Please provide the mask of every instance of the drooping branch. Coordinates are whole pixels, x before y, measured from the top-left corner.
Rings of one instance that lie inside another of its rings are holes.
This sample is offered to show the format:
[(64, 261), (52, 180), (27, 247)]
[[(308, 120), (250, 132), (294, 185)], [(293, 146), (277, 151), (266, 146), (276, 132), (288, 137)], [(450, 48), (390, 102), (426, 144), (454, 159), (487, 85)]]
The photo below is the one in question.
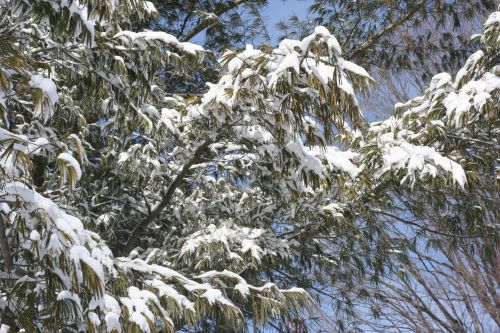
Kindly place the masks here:
[[(214, 23), (217, 18), (209, 18), (211, 19), (206, 19), (196, 26), (183, 37), (179, 38), (184, 42), (188, 41), (195, 37), (198, 34), (209, 27)], [(215, 16), (218, 17), (243, 4), (246, 2), (249, 2), (249, 0), (234, 0), (226, 5), (219, 8), (214, 12)]]
[(169, 204), (175, 191), (188, 174), (191, 167), (195, 164), (199, 162), (203, 154), (211, 143), (211, 141), (207, 140), (197, 147), (190, 159), (188, 160), (179, 173), (169, 185), (166, 192), (161, 201), (157, 206), (152, 209), (148, 217), (137, 225), (133, 230), (128, 239), (124, 248), (124, 255), (126, 255), (132, 251), (137, 239), (146, 228), (154, 221), (158, 218), (161, 213)]
[(345, 58), (349, 59), (353, 59), (359, 54), (365, 51), (373, 48), (374, 44), (378, 42), (381, 39), (394, 31), (399, 27), (412, 19), (417, 12), (424, 6), (425, 6), (426, 0), (421, 0), (415, 7), (407, 12), (404, 16), (388, 25), (376, 34), (370, 38), (360, 45), (356, 47), (352, 50), (346, 53)]

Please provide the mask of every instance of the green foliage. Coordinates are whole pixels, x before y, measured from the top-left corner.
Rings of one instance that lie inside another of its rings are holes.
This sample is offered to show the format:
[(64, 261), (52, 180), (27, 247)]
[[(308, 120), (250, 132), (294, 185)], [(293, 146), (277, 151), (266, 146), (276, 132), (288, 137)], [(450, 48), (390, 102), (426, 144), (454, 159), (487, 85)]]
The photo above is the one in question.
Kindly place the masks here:
[[(2, 325), (29, 331), (151, 332), (190, 329), (197, 331), (245, 331), (249, 320), (257, 330), (269, 325), (302, 327), (313, 297), (327, 294), (338, 314), (337, 327), (354, 330), (357, 300), (372, 301), (374, 313), (382, 314), (377, 302), (385, 296), (371, 288), (393, 272), (407, 282), (409, 274), (398, 269), (408, 250), (417, 250), (422, 233), (434, 231), (445, 235), (479, 233), (489, 242), (467, 242), (457, 238), (447, 243), (431, 240), (434, 248), (462, 246), (494, 260), (498, 231), (490, 216), (497, 216), (497, 148), (498, 116), (498, 12), (489, 17), (480, 40), (485, 48), (471, 56), (454, 81), (448, 73), (435, 76), (424, 95), (399, 106), (396, 116), (382, 122), (366, 123), (357, 99), (374, 81), (366, 70), (346, 59), (356, 58), (348, 40), (338, 40), (322, 26), (300, 40), (284, 39), (277, 48), (261, 47), (226, 51), (217, 64), (209, 51), (187, 41), (196, 31), (208, 30), (207, 45), (215, 48), (242, 43), (246, 35), (233, 32), (243, 21), (238, 9), (252, 10), (255, 18), (263, 1), (158, 2), (158, 9), (143, 1), (72, 1), (41, 0), (32, 2), (14, 1), (4, 7), (0, 30), (0, 105), (3, 120), (0, 130), (0, 304)], [(381, 5), (380, 18), (392, 22), (392, 15), (419, 14), (425, 7), (384, 2), (366, 2), (364, 10)], [(356, 53), (365, 65), (377, 61), (377, 51), (384, 47), (378, 40)], [(397, 232), (400, 225), (420, 228), (413, 238)], [(357, 33), (375, 34), (376, 25), (368, 22)], [(432, 210), (439, 213), (432, 226), (422, 222)], [(143, 29), (162, 25), (177, 35)], [(342, 10), (353, 9), (353, 3), (347, 1)]]

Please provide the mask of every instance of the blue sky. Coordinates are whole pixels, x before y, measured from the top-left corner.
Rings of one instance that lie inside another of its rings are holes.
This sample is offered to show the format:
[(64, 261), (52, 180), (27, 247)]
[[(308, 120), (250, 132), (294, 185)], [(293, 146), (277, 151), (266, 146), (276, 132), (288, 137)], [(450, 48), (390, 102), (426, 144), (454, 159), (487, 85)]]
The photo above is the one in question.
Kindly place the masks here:
[[(269, 34), (272, 39), (272, 42), (277, 43), (280, 32), (275, 29), (275, 25), (280, 21), (285, 21), (292, 15), (296, 15), (302, 19), (306, 18), (309, 5), (313, 3), (313, 0), (269, 0), (268, 4), (265, 8), (263, 15)], [(204, 42), (204, 32), (194, 37), (190, 42), (201, 44)]]
[(305, 18), (307, 15), (307, 9), (313, 1), (311, 0), (288, 0), (284, 1), (280, 0), (269, 0), (268, 5), (264, 13), (264, 16), (266, 20), (269, 32), (272, 38), (276, 39), (277, 35), (276, 30), (274, 27), (276, 23), (282, 20), (286, 20), (290, 16), (295, 14), (300, 18)]

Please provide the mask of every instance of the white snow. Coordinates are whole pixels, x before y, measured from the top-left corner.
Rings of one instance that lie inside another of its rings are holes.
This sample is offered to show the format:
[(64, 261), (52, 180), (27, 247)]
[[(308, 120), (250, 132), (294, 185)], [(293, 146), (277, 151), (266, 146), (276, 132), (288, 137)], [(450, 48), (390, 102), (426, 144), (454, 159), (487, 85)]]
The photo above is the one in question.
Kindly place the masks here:
[(151, 15), (151, 14), (155, 14), (158, 13), (156, 8), (152, 2), (148, 1), (144, 1), (144, 8), (147, 13)]
[(53, 202), (27, 187), (26, 185), (20, 182), (13, 182), (5, 184), (2, 192), (4, 200), (15, 201), (18, 197), (33, 209), (42, 209), (47, 213), (50, 219), (60, 231), (61, 231), (74, 242), (85, 242), (86, 236), (83, 226), (80, 220), (64, 212)]
[(144, 283), (156, 289), (160, 297), (167, 297), (171, 298), (176, 302), (179, 307), (182, 307), (194, 313), (195, 311), (194, 305), (188, 298), (181, 294), (171, 286), (158, 279), (152, 279), (154, 280), (149, 280)]
[(296, 141), (294, 142), (289, 142), (286, 147), (291, 153), (295, 155), (300, 163), (299, 167), (297, 169), (297, 173), (299, 173), (303, 170), (314, 173), (319, 176), (322, 176), (323, 168), (321, 163), (318, 158), (308, 153), (307, 148), (303, 145), (301, 141)]
[(244, 297), (248, 296), (250, 293), (250, 289), (248, 285), (249, 284), (243, 283), (239, 283), (235, 285), (234, 289), (237, 291)]
[(79, 36), (82, 32), (81, 28), (83, 24), (91, 36), (91, 46), (94, 42), (95, 32), (95, 22), (88, 17), (88, 11), (87, 7), (78, 0), (61, 0), (60, 5), (61, 7), (65, 7), (69, 10), (70, 16), (74, 15), (79, 17), (80, 21), (78, 21), (75, 33), (75, 37)]
[(71, 154), (67, 153), (60, 153), (57, 158), (60, 160), (66, 162), (64, 163), (74, 169), (75, 172), (78, 180), (80, 179), (82, 175), (82, 171), (81, 170), (80, 165), (78, 162)]
[(45, 78), (40, 75), (32, 75), (29, 84), (32, 88), (40, 89), (43, 93), (50, 105), (46, 108), (42, 105), (38, 106), (35, 110), (35, 116), (41, 118), (46, 122), (53, 114), (53, 107), (59, 100), (59, 96), (57, 92), (57, 87), (53, 80), (49, 78)]
[(94, 312), (90, 311), (89, 313), (88, 311), (87, 317), (88, 317), (90, 322), (96, 327), (99, 327), (101, 324), (101, 320), (100, 320), (98, 315)]
[[(279, 251), (287, 248), (288, 244), (283, 240), (272, 237), (263, 229), (243, 227), (232, 225), (232, 226), (224, 224), (218, 227), (212, 224), (207, 227), (199, 231), (192, 234), (184, 243), (180, 252), (180, 258), (204, 250), (210, 245), (219, 243), (227, 249), (229, 257), (234, 256), (234, 251), (243, 254), (249, 253), (255, 260), (260, 261), (267, 251)], [(203, 275), (199, 277), (208, 277)]]
[(34, 230), (32, 230), (30, 234), (30, 239), (33, 241), (39, 241), (40, 239), (40, 235), (38, 231)]
[(70, 253), (70, 257), (73, 261), (76, 267), (80, 267), (82, 262), (86, 264), (95, 273), (99, 280), (102, 285), (104, 285), (105, 280), (104, 276), (104, 272), (102, 264), (92, 257), (90, 251), (85, 247), (80, 245), (76, 245), (71, 248)]
[(388, 148), (384, 148), (384, 153), (383, 157), (385, 167), (381, 170), (381, 174), (390, 169), (401, 170), (406, 170), (406, 176), (401, 179), (402, 183), (409, 179), (412, 185), (419, 177), (429, 176), (436, 177), (435, 167), (439, 167), (444, 171), (450, 174), (454, 182), (463, 189), (466, 183), (466, 176), (462, 167), (457, 163), (439, 154), (434, 148), (425, 146), (415, 146), (407, 142), (400, 142), (392, 145)]
[(278, 47), (278, 49), (288, 53), (295, 50), (296, 48), (300, 49), (301, 43), (301, 42), (297, 40), (287, 39), (283, 39), (280, 43)]
[(216, 289), (210, 289), (201, 295), (211, 304), (217, 303), (215, 302), (222, 297), (222, 294), (220, 290)]
[(125, 31), (121, 31), (114, 35), (114, 38), (118, 39), (127, 40), (134, 42), (140, 39), (147, 41), (160, 41), (166, 44), (177, 44), (180, 42), (174, 36), (161, 31), (145, 31), (141, 32)]
[(328, 47), (338, 55), (342, 55), (342, 51), (340, 45), (337, 40), (328, 30), (328, 29), (322, 26), (316, 26), (314, 33), (306, 37), (302, 40), (300, 44), (300, 48), (305, 52), (309, 49), (310, 44), (319, 37), (328, 45)]
[(484, 24), (484, 26), (485, 28), (490, 26), (493, 25), (500, 25), (500, 11), (496, 11), (489, 15), (489, 16)]
[(105, 315), (105, 319), (106, 327), (108, 333), (115, 332), (122, 333), (120, 319), (120, 314), (115, 313), (113, 312), (109, 312)]
[(477, 50), (479, 51), (474, 52), (467, 60), (465, 64), (458, 72), (456, 76), (454, 84), (457, 89), (459, 85), (467, 74), (468, 74), (470, 69), (474, 67), (483, 57), (485, 53), (481, 50)]
[(340, 218), (343, 217), (344, 206), (342, 204), (335, 202), (331, 202), (331, 203), (327, 205), (322, 208), (323, 211), (328, 213), (333, 216), (336, 217)]
[(441, 73), (436, 75), (432, 78), (428, 89), (431, 90), (435, 90), (440, 88), (452, 81), (452, 76), (448, 73)]
[(343, 69), (358, 75), (361, 76), (363, 76), (367, 78), (371, 78), (367, 71), (365, 69), (358, 65), (352, 62), (345, 60), (344, 60), (340, 62), (341, 66)]
[(150, 309), (148, 305), (149, 302), (158, 303), (158, 299), (154, 294), (149, 291), (145, 290), (141, 290), (135, 287), (128, 287), (128, 297), (121, 297), (120, 299), (122, 303), (127, 307), (129, 315), (129, 320), (139, 326), (143, 332), (149, 333), (151, 330), (148, 321), (153, 322), (155, 317), (153, 313)]
[(200, 53), (204, 51), (204, 48), (201, 46), (200, 45), (188, 42), (183, 42), (179, 43), (180, 48), (184, 51), (191, 54), (195, 54)]
[(317, 26), (316, 28), (315, 26), (314, 32), (317, 36), (318, 35), (326, 37), (332, 36), (331, 35), (328, 29), (323, 26)]
[(297, 53), (293, 52), (288, 54), (280, 60), (278, 60), (278, 65), (276, 69), (269, 74), (269, 81), (268, 86), (273, 87), (278, 79), (287, 73), (283, 73), (288, 69), (293, 69), (298, 75), (300, 72), (300, 62)]
[(257, 259), (255, 260), (260, 260), (264, 251), (263, 250), (262, 248), (255, 243), (255, 240), (251, 239), (243, 239), (241, 245), (241, 253), (245, 253), (250, 252), (253, 258)]
[(300, 62), (297, 54), (295, 52), (293, 53), (287, 54), (280, 62), (278, 67), (275, 71), (275, 73), (279, 73), (289, 68), (291, 68), (297, 73), (301, 72), (300, 71)]
[(69, 300), (73, 302), (77, 307), (79, 311), (79, 313), (82, 313), (82, 307), (79, 295), (70, 291), (66, 290), (65, 290), (58, 292), (57, 299), (58, 301)]
[(322, 147), (315, 146), (310, 148), (306, 148), (309, 152), (318, 158), (323, 159), (327, 161), (328, 165), (334, 169), (347, 173), (351, 179), (355, 179), (361, 171), (361, 168), (357, 167), (352, 161), (358, 157), (358, 154), (350, 151), (341, 151), (336, 147), (332, 146)]
[(5, 111), (6, 108), (6, 96), (8, 95), (4, 90), (0, 89), (0, 104)]
[(449, 120), (454, 126), (459, 127), (468, 119), (464, 119), (471, 110), (481, 113), (484, 107), (490, 98), (493, 91), (500, 89), (500, 77), (487, 71), (480, 79), (470, 81), (461, 88), (458, 93), (452, 92), (444, 99), (443, 103), (447, 110), (447, 116)]
[(199, 46), (199, 45), (187, 42), (179, 42), (177, 38), (170, 34), (160, 31), (151, 31), (147, 30), (141, 32), (125, 31), (121, 31), (114, 35), (114, 38), (129, 42), (133, 45), (140, 46), (144, 44), (144, 42), (148, 43), (155, 42), (160, 42), (166, 44), (175, 46), (188, 53), (193, 54), (204, 51), (203, 47)]

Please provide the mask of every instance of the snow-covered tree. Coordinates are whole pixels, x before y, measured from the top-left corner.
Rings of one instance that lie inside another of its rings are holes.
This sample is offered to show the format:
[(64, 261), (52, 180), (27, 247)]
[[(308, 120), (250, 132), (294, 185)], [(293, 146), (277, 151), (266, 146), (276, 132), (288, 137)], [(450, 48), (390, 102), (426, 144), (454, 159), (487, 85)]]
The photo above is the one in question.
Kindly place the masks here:
[[(394, 274), (387, 278), (371, 268), (352, 292), (366, 291), (367, 299), (362, 300), (350, 319), (351, 329), (359, 323), (362, 330), (378, 332), (411, 332), (419, 330), (465, 332), (487, 332), (498, 325), (498, 315), (495, 310), (498, 260), (498, 161), (500, 157), (498, 140), (500, 83), (498, 56), (500, 46), (498, 39), (500, 31), (499, 12), (494, 12), (485, 22), (482, 34), (474, 36), (481, 44), (481, 49), (473, 53), (454, 77), (445, 72), (434, 76), (424, 94), (405, 103), (396, 104), (395, 116), (384, 121), (371, 123), (360, 144), (363, 171), (360, 175), (369, 186), (368, 191), (357, 200), (367, 207), (366, 216), (384, 230), (383, 242), (398, 246), (388, 251), (386, 258), (392, 258)], [(379, 322), (368, 316), (369, 312), (381, 317)], [(328, 291), (327, 298), (336, 296), (334, 291)], [(380, 281), (378, 285), (370, 284), (370, 280)], [(355, 212), (364, 211), (358, 207)]]
[[(430, 331), (487, 332), (500, 328), (500, 319), (495, 309), (498, 304), (496, 290), (500, 281), (498, 274), (498, 224), (499, 208), (498, 183), (500, 151), (499, 138), (499, 122), (500, 82), (499, 61), (500, 11), (489, 16), (484, 25), (482, 34), (474, 36), (481, 42), (481, 49), (473, 53), (454, 77), (446, 73), (435, 75), (423, 95), (397, 106), (396, 116), (384, 122), (373, 124), (369, 136), (376, 142), (403, 140), (406, 147), (399, 145), (398, 154), (386, 155), (393, 169), (410, 168), (432, 181), (439, 172), (441, 161), (428, 166), (428, 153), (413, 157), (400, 164), (414, 148), (406, 144), (431, 147), (436, 151), (451, 157), (460, 164), (464, 171), (455, 174), (455, 181), (466, 180), (465, 190), (455, 193), (445, 190), (442, 184), (433, 182), (428, 192), (414, 188), (413, 194), (405, 196), (405, 202), (396, 202), (392, 210), (378, 213), (398, 226), (395, 231), (407, 243), (408, 253), (400, 253), (398, 263), (399, 269), (398, 274), (383, 282), (383, 287), (377, 291), (383, 302), (372, 302), (382, 320), (365, 323), (365, 330), (383, 332), (412, 331), (423, 329)], [(427, 242), (422, 241), (422, 235), (426, 235)]]
[[(185, 275), (172, 269), (168, 262), (155, 260), (154, 253), (147, 257), (117, 257), (112, 254), (126, 253), (128, 246), (108, 236), (110, 248), (99, 234), (89, 228), (113, 221), (116, 210), (122, 203), (124, 216), (138, 219), (136, 215), (128, 214), (128, 208), (142, 214), (137, 223), (148, 226), (171, 201), (193, 163), (198, 161), (188, 156), (198, 142), (188, 143), (175, 126), (188, 126), (169, 120), (169, 112), (176, 114), (175, 109), (166, 109), (160, 114), (153, 105), (167, 107), (172, 101), (177, 109), (182, 104), (155, 85), (154, 74), (165, 66), (175, 66), (180, 74), (203, 57), (203, 49), (197, 45), (179, 42), (175, 37), (162, 32), (133, 32), (129, 30), (139, 21), (155, 14), (154, 6), (145, 1), (18, 1), (2, 2), (2, 101), (2, 206), (0, 243), (2, 256), (1, 302), (3, 330), (22, 328), (28, 331), (82, 330), (87, 331), (154, 331), (159, 327), (168, 331), (210, 319), (231, 327), (246, 327), (240, 304), (251, 304), (257, 325), (269, 316), (281, 316), (310, 302), (308, 295), (299, 288), (283, 290), (271, 283), (253, 286), (237, 274), (228, 272), (192, 271)], [(241, 251), (261, 254), (252, 241), (264, 232), (259, 229), (242, 230), (234, 229), (248, 249)], [(148, 201), (164, 196), (168, 198), (164, 203), (155, 203), (150, 217), (146, 216)], [(184, 154), (170, 155), (177, 141), (186, 143)], [(137, 198), (126, 193), (135, 185)], [(109, 228), (110, 234), (122, 232), (118, 228)], [(133, 232), (128, 243), (133, 244), (137, 236)], [(106, 208), (109, 214), (95, 215)], [(267, 257), (280, 255), (269, 250)], [(141, 196), (149, 191), (151, 199)], [(119, 187), (124, 191), (109, 192)], [(137, 158), (131, 164), (129, 156)], [(184, 171), (177, 168), (185, 163)], [(143, 168), (136, 168), (140, 160)]]
[[(476, 126), (478, 114), (496, 120), (494, 98), (498, 99), (497, 46), (499, 26), (495, 14), (486, 26), (483, 39), (487, 49), (453, 82), (443, 74), (435, 79), (426, 96), (401, 107), (413, 109), (382, 123), (366, 124), (355, 95), (365, 92), (373, 80), (364, 69), (344, 59), (337, 39), (321, 25), (303, 40), (284, 39), (276, 49), (247, 47), (243, 50), (225, 52), (219, 61), (224, 74), (202, 94), (180, 93), (163, 83), (171, 71), (181, 80), (200, 68), (208, 51), (164, 32), (136, 29), (158, 13), (152, 2), (137, 0), (37, 0), (29, 2), (19, 1), (1, 2), (0, 41), (0, 88), (2, 173), (0, 187), (0, 303), (2, 329), (37, 331), (151, 332), (162, 330), (244, 331), (249, 320), (255, 328), (268, 322), (298, 319), (312, 301), (305, 288), (312, 292), (320, 285), (356, 284), (368, 266), (381, 274), (388, 256), (398, 245), (376, 218), (415, 191), (428, 194), (440, 188), (433, 201), (467, 190), (474, 182), (464, 161), (466, 153), (448, 145), (447, 137), (427, 135), (433, 126), (456, 129), (454, 136), (470, 135), (468, 126)], [(497, 131), (498, 124), (489, 118), (488, 123)]]
[(478, 46), (476, 41), (470, 40), (470, 36), (480, 31), (485, 19), (499, 5), (497, 0), (392, 0), (382, 1), (374, 0), (356, 1), (334, 0), (316, 0), (308, 2), (308, 17), (302, 20), (295, 15), (277, 25), (285, 36), (301, 36), (309, 34), (317, 24), (325, 26), (336, 36), (345, 53), (345, 58), (367, 69), (377, 82), (367, 98), (360, 97), (360, 104), (370, 119), (382, 120), (393, 114), (393, 105), (423, 92), (433, 75), (442, 72), (454, 73), (460, 69), (468, 57)]

